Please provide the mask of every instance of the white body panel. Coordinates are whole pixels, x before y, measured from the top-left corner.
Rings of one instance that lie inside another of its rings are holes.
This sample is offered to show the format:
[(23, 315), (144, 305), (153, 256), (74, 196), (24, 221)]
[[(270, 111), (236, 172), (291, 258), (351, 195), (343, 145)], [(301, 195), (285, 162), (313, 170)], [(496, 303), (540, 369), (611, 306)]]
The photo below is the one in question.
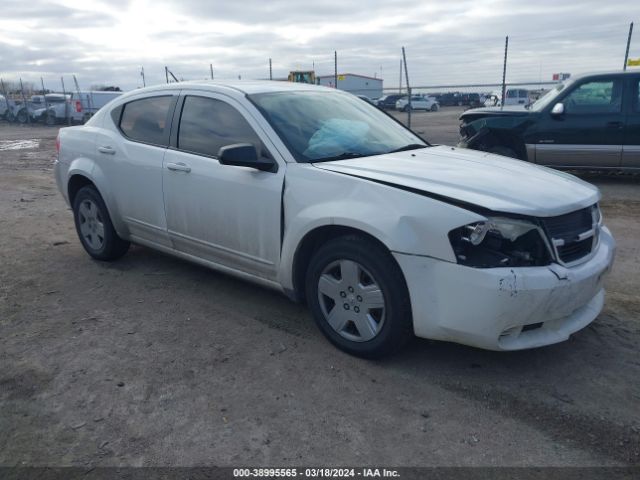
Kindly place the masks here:
[[(94, 183), (104, 198), (119, 236), (290, 293), (295, 290), (294, 267), (298, 250), (305, 237), (319, 227), (338, 226), (359, 230), (378, 240), (392, 253), (405, 276), (411, 299), (415, 334), (420, 336), (455, 341), (486, 348), (507, 350), (532, 347), (560, 341), (595, 318), (602, 307), (602, 279), (614, 259), (615, 243), (605, 228), (594, 256), (575, 268), (560, 267), (556, 262), (547, 267), (477, 269), (458, 265), (447, 232), (486, 218), (477, 211), (491, 211), (539, 217), (557, 216), (595, 204), (600, 196), (596, 188), (563, 173), (485, 153), (442, 146), (342, 161), (308, 164), (298, 163), (244, 93), (322, 88), (293, 84), (243, 82), (238, 88), (206, 84), (184, 84), (153, 88), (124, 95), (93, 117), (86, 126), (61, 129), (61, 150), (55, 170), (58, 186), (68, 201), (68, 182), (73, 175), (82, 175)], [(279, 165), (275, 173), (222, 164), (215, 158), (130, 141), (121, 134), (107, 111), (131, 100), (152, 95), (195, 93), (226, 101), (242, 114)], [(549, 320), (542, 331), (521, 333), (522, 325)], [(169, 163), (187, 167), (184, 171), (169, 170)]]

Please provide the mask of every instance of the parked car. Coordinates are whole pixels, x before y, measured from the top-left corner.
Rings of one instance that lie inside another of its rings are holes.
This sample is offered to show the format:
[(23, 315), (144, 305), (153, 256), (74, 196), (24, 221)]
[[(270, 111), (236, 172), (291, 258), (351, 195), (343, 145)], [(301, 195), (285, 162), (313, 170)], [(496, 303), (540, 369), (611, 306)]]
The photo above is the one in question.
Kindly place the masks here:
[(478, 107), (482, 105), (483, 105), (480, 94), (476, 93), (469, 93), (462, 96), (466, 99), (465, 100), (464, 106), (465, 105), (472, 107)]
[(99, 261), (112, 261), (124, 255), (132, 241), (272, 288), (307, 303), (319, 328), (333, 344), (352, 354), (374, 358), (398, 349), (414, 335), (500, 350), (531, 348), (562, 341), (594, 320), (604, 305), (603, 279), (612, 265), (615, 243), (597, 208), (600, 195), (596, 187), (568, 175), (497, 156), (444, 146), (431, 146), (389, 116), (345, 92), (320, 86), (266, 81), (221, 85), (208, 82), (185, 82), (146, 88), (124, 94), (92, 117), (86, 125), (60, 129), (54, 170), (58, 188), (72, 209), (79, 240), (88, 254)]
[(398, 94), (391, 94), (389, 95), (385, 95), (379, 98), (376, 104), (379, 108), (384, 109), (396, 109), (396, 101), (406, 95)]
[[(439, 111), (439, 104), (435, 98), (423, 95), (411, 95), (411, 110)], [(395, 106), (396, 110), (403, 111), (408, 111), (409, 107), (408, 97), (404, 96), (397, 101)]]
[(8, 103), (6, 99), (3, 95), (0, 95), (0, 119), (5, 119), (7, 115), (8, 111)]
[(573, 169), (578, 168), (589, 169), (640, 170), (640, 110), (638, 99), (640, 73), (631, 71), (593, 74), (571, 79), (557, 86), (531, 105), (475, 109), (464, 112), (460, 117), (461, 146), (500, 154), (555, 168)]
[(357, 97), (366, 102), (372, 105), (375, 105), (374, 101), (365, 95), (356, 95)]
[(436, 98), (441, 106), (461, 106), (465, 105), (468, 100), (464, 98), (460, 92), (451, 92), (447, 93), (441, 94)]
[(34, 117), (39, 120), (42, 120), (51, 125), (67, 121), (70, 116), (72, 123), (83, 123), (111, 100), (120, 96), (123, 92), (103, 91), (81, 91), (66, 95), (66, 103), (64, 94), (48, 94), (41, 99), (38, 103), (42, 106), (34, 111)]

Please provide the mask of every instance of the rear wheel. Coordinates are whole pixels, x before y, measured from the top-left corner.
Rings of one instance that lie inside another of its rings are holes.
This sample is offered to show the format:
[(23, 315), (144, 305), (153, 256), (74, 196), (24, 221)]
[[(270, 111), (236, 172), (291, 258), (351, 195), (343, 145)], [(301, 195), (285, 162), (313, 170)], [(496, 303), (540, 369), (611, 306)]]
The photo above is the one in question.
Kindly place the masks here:
[(313, 256), (309, 265), (306, 278), (306, 297), (311, 311), (318, 326), (325, 336), (337, 347), (350, 354), (368, 358), (376, 358), (392, 353), (402, 347), (413, 334), (410, 301), (404, 277), (399, 267), (389, 252), (372, 240), (356, 235), (351, 235), (331, 240), (321, 247)]
[(83, 246), (89, 255), (97, 260), (110, 261), (119, 258), (127, 252), (130, 244), (119, 237), (113, 226), (105, 204), (97, 189), (93, 186), (85, 186), (78, 191), (73, 202), (74, 219), (77, 232)]
[(26, 110), (22, 109), (17, 113), (16, 118), (17, 122), (23, 124), (27, 123), (28, 119), (28, 115)]

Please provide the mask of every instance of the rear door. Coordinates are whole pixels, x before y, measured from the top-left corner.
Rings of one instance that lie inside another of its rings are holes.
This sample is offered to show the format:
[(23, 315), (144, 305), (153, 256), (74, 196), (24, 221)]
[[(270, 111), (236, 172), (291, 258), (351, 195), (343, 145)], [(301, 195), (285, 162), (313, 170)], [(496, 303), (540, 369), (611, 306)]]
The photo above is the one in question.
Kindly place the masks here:
[(628, 100), (624, 102), (628, 109), (627, 112), (626, 123), (624, 133), (624, 140), (621, 164), (621, 168), (633, 168), (640, 169), (640, 75), (634, 75), (629, 78), (627, 88)]
[(623, 81), (620, 77), (608, 77), (604, 76), (576, 82), (559, 101), (564, 105), (564, 113), (560, 115), (552, 115), (551, 110), (555, 104), (549, 105), (545, 111), (541, 112), (536, 139), (536, 163), (559, 167), (603, 167), (616, 168), (620, 166), (623, 141), (625, 116), (622, 109)]
[(121, 219), (125, 224), (133, 240), (167, 246), (171, 245), (167, 232), (162, 190), (162, 178), (163, 158), (169, 142), (169, 127), (178, 92), (162, 91), (135, 98), (112, 111), (110, 118), (105, 118), (105, 128), (100, 129), (96, 136), (96, 156), (101, 175), (108, 181), (112, 200), (116, 205)]
[(280, 255), (281, 227), (281, 206), (285, 169), (284, 161), (280, 159), (278, 171), (274, 173), (243, 167), (224, 165), (217, 160), (220, 147), (238, 143), (252, 143), (260, 154), (275, 159), (271, 152), (277, 152), (258, 122), (242, 104), (226, 95), (199, 91), (184, 91), (173, 119), (179, 125), (172, 134), (171, 147), (165, 155), (163, 175), (164, 201), (168, 231), (176, 249), (209, 261), (268, 279), (275, 279)]

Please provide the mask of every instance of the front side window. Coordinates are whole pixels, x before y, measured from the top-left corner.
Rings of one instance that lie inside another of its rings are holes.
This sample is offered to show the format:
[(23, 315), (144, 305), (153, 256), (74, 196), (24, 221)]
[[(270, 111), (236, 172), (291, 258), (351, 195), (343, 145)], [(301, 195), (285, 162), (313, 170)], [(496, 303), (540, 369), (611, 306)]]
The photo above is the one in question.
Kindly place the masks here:
[(267, 155), (263, 150), (261, 142), (256, 133), (241, 114), (232, 106), (222, 101), (210, 98), (195, 96), (187, 96), (184, 102), (178, 135), (178, 148), (181, 150), (214, 157), (218, 156), (220, 148), (233, 144), (242, 143), (249, 143), (254, 145), (257, 151), (261, 152), (263, 156)]
[(376, 108), (349, 94), (333, 91), (289, 91), (283, 92), (254, 94), (249, 96), (289, 149), (298, 162), (307, 163), (369, 156), (416, 148), (423, 148), (427, 146), (423, 140)]
[(619, 80), (598, 80), (584, 83), (568, 94), (564, 101), (566, 113), (584, 114), (599, 113), (616, 113), (621, 111), (622, 99), (622, 82)]
[(135, 100), (124, 105), (122, 114), (119, 125), (122, 132), (129, 138), (133, 140), (151, 144), (160, 145), (165, 144), (165, 129), (167, 126), (167, 118), (172, 99), (172, 96), (158, 96)]

